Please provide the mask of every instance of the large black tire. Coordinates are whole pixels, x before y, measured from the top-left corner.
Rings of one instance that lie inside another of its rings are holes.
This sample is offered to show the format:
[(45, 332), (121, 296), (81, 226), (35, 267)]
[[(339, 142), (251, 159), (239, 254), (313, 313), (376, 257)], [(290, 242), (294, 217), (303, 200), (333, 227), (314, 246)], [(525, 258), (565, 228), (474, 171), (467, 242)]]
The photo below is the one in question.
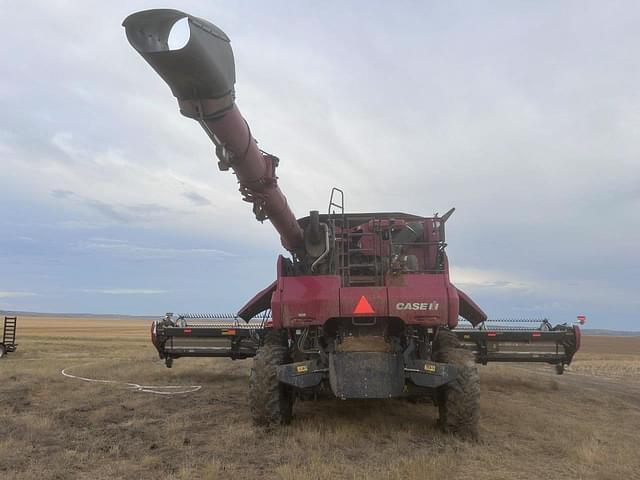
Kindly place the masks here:
[(290, 387), (279, 382), (277, 376), (277, 366), (288, 362), (289, 358), (286, 331), (271, 330), (265, 334), (264, 341), (257, 351), (250, 374), (249, 387), (249, 403), (251, 415), (254, 424), (258, 426), (265, 426), (282, 425), (290, 423), (292, 415), (294, 396)]
[(442, 328), (437, 334), (434, 344), (434, 360), (438, 362), (450, 363), (455, 365), (458, 371), (457, 379), (441, 387), (437, 397), (440, 417), (439, 423), (444, 432), (456, 434), (460, 437), (476, 441), (479, 437), (480, 389), (479, 372), (472, 352), (462, 347), (455, 334)]
[(3, 358), (5, 356), (6, 350), (5, 345), (0, 343), (0, 358)]

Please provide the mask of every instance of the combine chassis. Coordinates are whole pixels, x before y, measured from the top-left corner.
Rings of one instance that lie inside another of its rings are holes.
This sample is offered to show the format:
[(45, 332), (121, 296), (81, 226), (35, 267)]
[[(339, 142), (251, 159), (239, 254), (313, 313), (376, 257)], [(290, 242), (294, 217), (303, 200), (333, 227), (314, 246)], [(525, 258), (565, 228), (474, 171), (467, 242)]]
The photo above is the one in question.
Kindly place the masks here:
[[(557, 374), (563, 374), (565, 366), (569, 365), (580, 346), (580, 330), (578, 326), (563, 324), (552, 326), (548, 320), (521, 319), (517, 320), (488, 320), (476, 327), (464, 323), (452, 330), (466, 348), (473, 351), (477, 363), (485, 365), (491, 362), (534, 362), (555, 365)], [(222, 357), (234, 359), (243, 359), (254, 357), (262, 337), (271, 327), (271, 319), (267, 314), (246, 322), (233, 315), (182, 314), (175, 317), (168, 313), (162, 321), (152, 323), (152, 342), (158, 351), (160, 358), (164, 359), (167, 367), (171, 367), (174, 359), (182, 357)], [(527, 323), (540, 325), (522, 326)]]

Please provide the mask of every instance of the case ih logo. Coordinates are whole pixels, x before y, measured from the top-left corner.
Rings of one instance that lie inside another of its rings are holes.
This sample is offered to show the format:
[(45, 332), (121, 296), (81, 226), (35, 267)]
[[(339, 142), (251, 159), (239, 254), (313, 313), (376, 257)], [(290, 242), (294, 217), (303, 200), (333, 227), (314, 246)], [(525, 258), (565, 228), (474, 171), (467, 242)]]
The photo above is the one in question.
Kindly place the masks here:
[(396, 309), (399, 310), (438, 310), (439, 304), (435, 302), (411, 303), (405, 303), (401, 302), (396, 304)]

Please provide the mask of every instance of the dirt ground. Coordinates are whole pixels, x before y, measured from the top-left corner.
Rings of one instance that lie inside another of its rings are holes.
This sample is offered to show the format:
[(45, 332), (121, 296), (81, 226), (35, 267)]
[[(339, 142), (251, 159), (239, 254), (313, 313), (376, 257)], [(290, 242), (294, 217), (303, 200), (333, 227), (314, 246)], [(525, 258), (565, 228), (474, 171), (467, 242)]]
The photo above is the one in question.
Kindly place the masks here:
[[(440, 433), (436, 427), (437, 410), (433, 406), (396, 401), (325, 401), (296, 403), (293, 424), (269, 433), (252, 428), (247, 409), (248, 370), (251, 362), (220, 359), (178, 359), (171, 370), (165, 368), (148, 342), (148, 322), (107, 319), (18, 318), (19, 348), (0, 362), (0, 479), (216, 479), (239, 478), (293, 479), (496, 479), (640, 479), (640, 456), (638, 452), (640, 420), (640, 337), (583, 337), (584, 347), (567, 373), (557, 377), (549, 366), (490, 365), (481, 368), (482, 384), (481, 443), (472, 445)], [(158, 395), (126, 383), (144, 386), (203, 386), (197, 392), (174, 395)], [(92, 383), (60, 375), (63, 368), (71, 375), (125, 383)]]

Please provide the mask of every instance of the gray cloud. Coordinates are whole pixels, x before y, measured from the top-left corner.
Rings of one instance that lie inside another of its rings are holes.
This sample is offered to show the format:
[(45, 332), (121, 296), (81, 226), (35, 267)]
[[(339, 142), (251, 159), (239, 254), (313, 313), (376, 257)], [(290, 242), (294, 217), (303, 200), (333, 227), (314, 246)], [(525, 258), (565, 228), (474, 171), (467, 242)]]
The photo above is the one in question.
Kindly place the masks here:
[(235, 254), (217, 249), (199, 248), (168, 248), (144, 246), (134, 244), (121, 240), (105, 238), (96, 238), (78, 245), (79, 248), (87, 250), (99, 251), (129, 258), (142, 259), (178, 259), (187, 257), (196, 258), (213, 258), (222, 259), (236, 257)]
[(211, 205), (211, 202), (205, 197), (193, 191), (188, 191), (190, 192), (185, 192), (184, 191), (183, 196), (190, 200), (195, 206), (204, 206)]
[(149, 289), (130, 288), (111, 288), (107, 289), (82, 289), (78, 291), (85, 293), (95, 293), (109, 295), (155, 295), (168, 293), (168, 290)]
[(64, 190), (60, 189), (61, 190), (52, 190), (51, 192), (51, 196), (57, 199), (68, 199), (74, 195), (74, 192), (72, 192), (68, 190)]
[(37, 295), (37, 294), (33, 292), (17, 291), (0, 291), (0, 298), (4, 299), (8, 298), (29, 297)]
[(154, 218), (172, 213), (172, 209), (162, 205), (154, 204), (135, 204), (131, 205), (123, 204), (112, 204), (96, 199), (88, 198), (71, 191), (65, 190), (54, 190), (50, 193), (55, 199), (71, 200), (98, 213), (108, 220), (119, 223), (127, 224), (134, 223), (144, 223)]

